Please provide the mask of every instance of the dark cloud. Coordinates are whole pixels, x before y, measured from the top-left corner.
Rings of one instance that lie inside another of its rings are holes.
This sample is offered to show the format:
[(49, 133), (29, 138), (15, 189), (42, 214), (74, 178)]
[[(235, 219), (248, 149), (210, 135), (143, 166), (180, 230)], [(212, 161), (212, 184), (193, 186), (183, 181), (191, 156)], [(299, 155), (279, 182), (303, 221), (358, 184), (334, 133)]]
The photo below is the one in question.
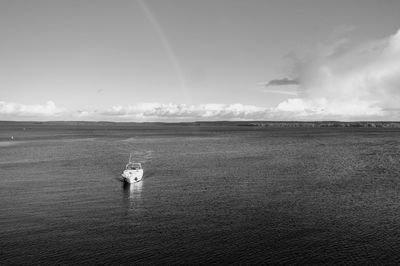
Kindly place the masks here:
[(291, 85), (295, 85), (299, 84), (298, 80), (294, 79), (284, 78), (280, 79), (274, 79), (269, 81), (266, 85), (266, 87), (273, 86), (278, 86)]

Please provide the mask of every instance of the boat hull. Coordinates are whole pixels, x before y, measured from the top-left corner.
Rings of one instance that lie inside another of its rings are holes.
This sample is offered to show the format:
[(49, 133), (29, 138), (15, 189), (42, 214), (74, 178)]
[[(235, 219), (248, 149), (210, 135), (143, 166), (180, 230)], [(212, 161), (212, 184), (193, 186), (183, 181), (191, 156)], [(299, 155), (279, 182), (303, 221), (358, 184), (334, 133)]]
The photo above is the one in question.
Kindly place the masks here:
[(140, 182), (142, 180), (143, 174), (143, 169), (138, 169), (136, 170), (125, 170), (122, 175), (122, 178), (123, 176), (125, 182), (132, 183)]

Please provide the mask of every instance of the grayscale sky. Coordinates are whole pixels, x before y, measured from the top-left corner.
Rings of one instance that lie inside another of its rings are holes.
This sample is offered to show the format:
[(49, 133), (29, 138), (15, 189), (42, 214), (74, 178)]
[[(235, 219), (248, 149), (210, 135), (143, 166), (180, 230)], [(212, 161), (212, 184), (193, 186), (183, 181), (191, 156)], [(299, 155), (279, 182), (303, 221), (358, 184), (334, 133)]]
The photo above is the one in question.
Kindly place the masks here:
[(399, 120), (400, 78), (400, 0), (194, 0), (25, 0), (0, 0), (0, 120), (81, 120), (148, 121), (237, 120), (332, 120)]

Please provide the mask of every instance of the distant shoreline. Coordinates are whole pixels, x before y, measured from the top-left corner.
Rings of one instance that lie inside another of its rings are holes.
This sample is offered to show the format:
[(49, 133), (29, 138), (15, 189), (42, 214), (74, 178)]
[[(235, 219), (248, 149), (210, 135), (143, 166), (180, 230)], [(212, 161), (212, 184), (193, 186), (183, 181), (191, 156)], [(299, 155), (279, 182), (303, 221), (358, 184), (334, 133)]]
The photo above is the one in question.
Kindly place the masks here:
[(148, 125), (146, 126), (157, 125), (202, 126), (238, 126), (251, 127), (274, 128), (340, 128), (344, 127), (357, 128), (400, 128), (400, 121), (353, 121), (349, 122), (339, 121), (207, 121), (185, 122), (122, 122), (100, 121), (0, 121), (0, 126), (13, 125), (37, 126), (38, 125), (71, 126), (133, 126)]

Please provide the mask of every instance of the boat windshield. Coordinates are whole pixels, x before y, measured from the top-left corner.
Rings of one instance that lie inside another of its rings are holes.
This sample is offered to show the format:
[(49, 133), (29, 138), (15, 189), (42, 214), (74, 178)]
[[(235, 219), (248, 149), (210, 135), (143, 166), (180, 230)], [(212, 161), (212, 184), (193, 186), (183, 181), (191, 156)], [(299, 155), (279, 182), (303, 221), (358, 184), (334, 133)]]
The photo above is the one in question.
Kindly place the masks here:
[(141, 164), (139, 163), (129, 163), (126, 165), (126, 169), (129, 170), (136, 170), (141, 169)]

